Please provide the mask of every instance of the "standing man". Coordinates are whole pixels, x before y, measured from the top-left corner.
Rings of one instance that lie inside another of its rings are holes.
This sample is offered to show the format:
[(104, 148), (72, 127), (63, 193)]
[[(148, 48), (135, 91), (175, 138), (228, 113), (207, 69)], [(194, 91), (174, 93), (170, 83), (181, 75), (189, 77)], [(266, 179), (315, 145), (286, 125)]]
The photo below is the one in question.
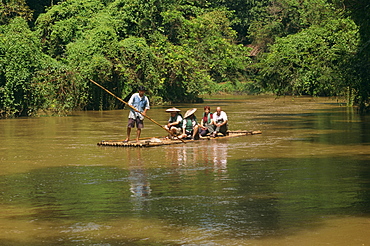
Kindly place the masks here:
[(127, 137), (124, 141), (124, 142), (128, 142), (130, 140), (131, 128), (134, 128), (136, 123), (137, 130), (137, 134), (136, 141), (139, 141), (141, 130), (144, 126), (143, 121), (145, 116), (148, 109), (150, 109), (149, 102), (148, 98), (144, 95), (146, 90), (144, 86), (139, 86), (138, 89), (138, 93), (134, 93), (131, 97), (128, 103), (130, 105), (134, 107), (137, 111), (136, 111), (131, 108), (128, 118), (127, 133)]
[(217, 106), (216, 111), (213, 115), (214, 132), (212, 133), (212, 137), (216, 137), (218, 132), (221, 132), (225, 137), (227, 134), (228, 127), (227, 126), (228, 120), (227, 116), (225, 112), (221, 110), (221, 107), (218, 107)]

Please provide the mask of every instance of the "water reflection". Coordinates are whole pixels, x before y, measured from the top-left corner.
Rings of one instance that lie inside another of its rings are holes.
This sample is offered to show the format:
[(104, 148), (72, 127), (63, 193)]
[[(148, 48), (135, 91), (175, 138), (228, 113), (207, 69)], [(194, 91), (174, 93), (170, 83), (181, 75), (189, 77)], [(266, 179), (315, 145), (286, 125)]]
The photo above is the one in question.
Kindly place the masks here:
[(182, 166), (192, 166), (202, 162), (206, 166), (213, 165), (214, 171), (227, 172), (227, 159), (228, 145), (227, 138), (222, 141), (218, 142), (210, 140), (201, 141), (194, 144), (170, 146), (165, 146), (166, 154), (166, 159), (175, 165)]
[[(369, 121), (367, 116), (359, 116), (340, 108), (321, 108), (329, 106), (312, 103), (308, 109), (300, 103), (283, 103), (272, 100), (268, 101), (259, 98), (255, 100), (226, 101), (223, 105), (231, 115), (234, 129), (261, 129), (262, 135), (149, 148), (145, 149), (101, 148), (95, 145), (98, 140), (120, 138), (122, 112), (83, 112), (75, 117), (0, 121), (0, 127), (3, 131), (0, 162), (0, 244), (5, 245), (241, 245), (307, 245), (318, 245), (322, 242), (338, 245), (354, 245), (354, 241), (367, 243), (370, 239), (366, 233), (370, 228), (368, 217), (370, 213)], [(158, 132), (149, 125), (144, 133), (156, 137)], [(164, 112), (153, 107), (152, 112)]]
[(133, 206), (133, 211), (138, 211), (148, 209), (148, 201), (146, 198), (150, 195), (151, 191), (148, 172), (144, 166), (144, 162), (141, 156), (142, 149), (134, 149), (126, 148), (126, 157), (125, 161), (128, 161), (129, 175), (128, 180), (130, 184), (131, 199), (130, 200)]

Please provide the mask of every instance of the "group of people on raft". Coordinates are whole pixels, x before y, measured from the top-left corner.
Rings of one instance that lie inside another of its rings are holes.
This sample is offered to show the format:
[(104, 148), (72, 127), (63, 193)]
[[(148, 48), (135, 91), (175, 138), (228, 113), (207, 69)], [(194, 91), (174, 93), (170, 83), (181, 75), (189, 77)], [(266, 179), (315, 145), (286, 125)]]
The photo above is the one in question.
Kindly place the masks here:
[[(193, 114), (198, 110), (195, 108), (187, 110), (184, 116), (180, 115), (181, 110), (173, 107), (166, 110), (166, 112), (170, 113), (170, 117), (168, 123), (165, 127), (171, 133), (170, 137), (172, 138), (185, 139), (183, 138), (199, 139), (200, 136), (205, 136), (209, 134), (212, 137), (217, 137), (218, 132), (227, 135), (228, 123), (228, 119), (226, 113), (220, 109), (222, 107), (217, 107), (215, 113), (211, 113), (211, 110), (209, 106), (205, 106), (203, 116), (199, 125), (196, 116)], [(144, 86), (139, 86), (138, 92), (133, 94), (128, 102), (129, 105), (132, 106), (128, 117), (127, 134), (127, 138), (123, 141), (126, 142), (130, 141), (131, 130), (136, 124), (137, 132), (136, 141), (139, 141), (141, 130), (144, 126), (143, 121), (147, 111), (150, 107), (148, 98), (144, 95), (146, 90)]]
[(172, 139), (175, 136), (180, 139), (185, 138), (197, 139), (201, 136), (203, 137), (209, 135), (216, 138), (218, 133), (227, 134), (228, 127), (227, 125), (228, 121), (227, 114), (221, 110), (221, 106), (216, 108), (216, 112), (212, 113), (209, 106), (205, 106), (203, 115), (199, 125), (196, 117), (194, 113), (198, 110), (195, 108), (187, 110), (184, 116), (180, 115), (181, 110), (173, 107), (166, 110), (166, 112), (170, 113), (170, 117), (167, 125), (164, 127), (171, 132)]

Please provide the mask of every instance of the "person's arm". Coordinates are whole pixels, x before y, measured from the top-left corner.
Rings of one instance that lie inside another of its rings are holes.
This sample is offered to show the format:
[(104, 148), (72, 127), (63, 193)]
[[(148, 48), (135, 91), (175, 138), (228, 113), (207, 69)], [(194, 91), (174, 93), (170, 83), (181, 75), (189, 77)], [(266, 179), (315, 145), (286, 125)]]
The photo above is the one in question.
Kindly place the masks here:
[(132, 102), (133, 104), (133, 100), (135, 95), (134, 93), (130, 98), (128, 102), (129, 105), (132, 106), (133, 106)]
[(171, 122), (173, 123), (168, 123), (168, 127), (174, 126), (178, 124), (180, 122)]
[(184, 119), (183, 122), (182, 126), (183, 132), (184, 135), (185, 133), (186, 125), (186, 121), (188, 120)]
[(179, 125), (182, 119), (181, 119), (179, 115), (178, 115), (176, 119), (177, 120), (171, 123), (169, 121), (167, 125), (170, 129), (171, 126), (177, 126), (177, 124), (180, 128), (182, 126), (180, 125)]
[(211, 119), (210, 125), (215, 125), (215, 123), (213, 119), (213, 114), (210, 115), (210, 121)]
[(218, 118), (217, 113), (216, 111), (213, 115), (214, 115), (213, 125), (217, 126), (217, 127), (221, 125), (217, 122)]
[(142, 115), (146, 116), (146, 112), (150, 109), (149, 100), (145, 95), (146, 105), (146, 106), (142, 113)]
[(205, 127), (204, 126), (204, 122), (203, 117), (200, 123), (200, 126), (203, 130)]
[(178, 114), (176, 121), (176, 123), (175, 121), (173, 125), (179, 127), (181, 127), (181, 124), (180, 124), (182, 120), (182, 117), (179, 115)]
[(222, 123), (221, 122), (219, 126), (223, 126), (223, 125), (227, 124), (228, 120), (226, 113), (222, 111), (222, 115), (221, 113), (222, 117), (223, 121), (224, 120)]
[(170, 124), (171, 117), (168, 121), (167, 126), (169, 129), (171, 126), (171, 122)]

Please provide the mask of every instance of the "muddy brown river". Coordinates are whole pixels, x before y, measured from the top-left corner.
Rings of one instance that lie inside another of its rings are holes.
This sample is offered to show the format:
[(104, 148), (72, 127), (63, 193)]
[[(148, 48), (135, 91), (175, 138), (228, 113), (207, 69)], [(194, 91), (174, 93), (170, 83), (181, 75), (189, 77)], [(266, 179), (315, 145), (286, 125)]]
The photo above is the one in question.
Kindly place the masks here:
[[(148, 148), (97, 147), (99, 140), (125, 139), (128, 110), (75, 112), (66, 117), (37, 117), (36, 118), (0, 119), (0, 245), (201, 245), (311, 245), (370, 245), (370, 115), (360, 116), (354, 108), (346, 108), (341, 100), (324, 98), (253, 96), (207, 98), (204, 104), (188, 104), (172, 105), (181, 109), (184, 114), (188, 108), (198, 107), (196, 115), (200, 120), (204, 105), (210, 105), (213, 112), (218, 105), (227, 113), (230, 121), (229, 128), (233, 130), (261, 130), (263, 134), (257, 135)], [(163, 125), (169, 117), (164, 106), (153, 106), (147, 115)], [(163, 136), (167, 133), (146, 119), (142, 137)]]

